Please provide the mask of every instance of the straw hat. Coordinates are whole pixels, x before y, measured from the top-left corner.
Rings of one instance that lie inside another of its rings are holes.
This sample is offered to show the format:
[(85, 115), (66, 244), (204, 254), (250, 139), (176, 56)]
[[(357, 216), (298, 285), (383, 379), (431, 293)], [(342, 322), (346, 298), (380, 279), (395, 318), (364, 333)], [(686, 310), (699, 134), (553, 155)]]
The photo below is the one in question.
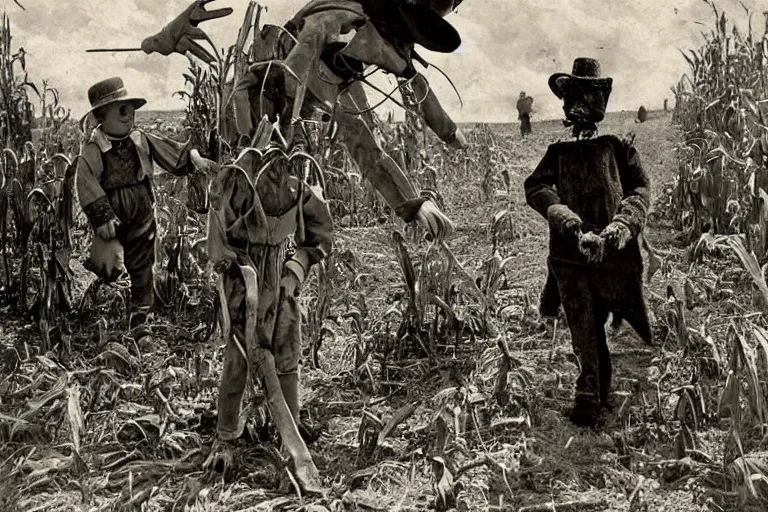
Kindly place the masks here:
[(116, 102), (130, 102), (137, 110), (147, 103), (146, 99), (139, 97), (129, 96), (122, 79), (119, 77), (114, 77), (99, 82), (91, 86), (88, 91), (88, 96), (91, 107), (89, 111), (81, 118), (80, 123), (82, 125), (86, 118), (97, 109)]

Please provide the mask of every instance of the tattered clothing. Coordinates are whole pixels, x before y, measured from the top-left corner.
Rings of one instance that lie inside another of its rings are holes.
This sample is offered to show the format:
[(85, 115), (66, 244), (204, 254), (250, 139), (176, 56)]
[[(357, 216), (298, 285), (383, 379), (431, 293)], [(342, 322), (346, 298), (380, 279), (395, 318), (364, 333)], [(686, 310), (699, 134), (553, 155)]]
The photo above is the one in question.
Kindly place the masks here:
[(155, 250), (156, 223), (154, 210), (155, 202), (152, 186), (155, 163), (165, 170), (177, 175), (188, 175), (193, 168), (188, 156), (189, 144), (182, 144), (138, 130), (133, 131), (129, 136), (119, 139), (113, 138), (96, 129), (82, 150), (77, 166), (77, 185), (80, 204), (91, 226), (95, 229), (112, 220), (119, 221), (116, 236), (124, 249), (125, 265), (131, 279), (131, 301), (134, 308), (146, 310), (152, 307), (154, 295), (152, 267), (155, 261)]
[(534, 172), (527, 178), (524, 185), (528, 204), (546, 218), (549, 206), (564, 203), (583, 220), (582, 231), (601, 232), (610, 222), (621, 222), (629, 228), (632, 238), (623, 250), (607, 250), (601, 263), (589, 264), (579, 249), (576, 237), (567, 235), (550, 227), (548, 267), (557, 282), (571, 333), (574, 350), (581, 360), (582, 371), (577, 382), (577, 396), (604, 402), (608, 397), (611, 379), (611, 366), (604, 325), (610, 312), (616, 312), (626, 320), (644, 341), (651, 343), (651, 333), (642, 286), (643, 263), (637, 238), (644, 228), (649, 204), (649, 181), (634, 147), (614, 136), (607, 135), (587, 140), (562, 142), (550, 145)]
[[(278, 376), (295, 375), (298, 370), (301, 346), (301, 318), (297, 297), (284, 295), (279, 287), (284, 272), (294, 272), (301, 283), (311, 267), (323, 259), (332, 249), (333, 222), (327, 203), (304, 182), (274, 167), (264, 175), (254, 187), (251, 176), (239, 170), (223, 171), (215, 183), (209, 220), (208, 244), (210, 261), (218, 267), (223, 267), (225, 299), (234, 335), (227, 342), (219, 393), (219, 437), (224, 440), (236, 439), (241, 433), (240, 406), (247, 379), (248, 363), (234, 339), (239, 339), (242, 349), (252, 342), (273, 352)], [(246, 340), (246, 286), (239, 266), (246, 266), (255, 270), (258, 278), (258, 306), (256, 325), (256, 340)], [(287, 248), (291, 236), (295, 237), (297, 248), (294, 255), (288, 259)]]

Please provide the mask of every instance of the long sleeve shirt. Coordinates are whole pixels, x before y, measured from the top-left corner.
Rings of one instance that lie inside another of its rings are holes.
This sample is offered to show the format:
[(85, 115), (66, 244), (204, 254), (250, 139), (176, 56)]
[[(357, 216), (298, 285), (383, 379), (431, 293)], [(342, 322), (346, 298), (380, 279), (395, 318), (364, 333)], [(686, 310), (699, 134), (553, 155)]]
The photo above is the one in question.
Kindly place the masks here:
[(171, 173), (181, 176), (191, 174), (193, 167), (189, 158), (190, 142), (183, 144), (135, 129), (128, 137), (135, 146), (137, 158), (128, 168), (112, 169), (110, 162), (116, 161), (105, 157), (119, 144), (120, 140), (112, 138), (97, 128), (83, 148), (78, 158), (76, 171), (79, 202), (91, 225), (96, 228), (117, 217), (110, 204), (106, 194), (106, 189), (122, 185), (126, 186), (143, 181), (147, 177), (151, 178), (154, 172), (154, 164)]

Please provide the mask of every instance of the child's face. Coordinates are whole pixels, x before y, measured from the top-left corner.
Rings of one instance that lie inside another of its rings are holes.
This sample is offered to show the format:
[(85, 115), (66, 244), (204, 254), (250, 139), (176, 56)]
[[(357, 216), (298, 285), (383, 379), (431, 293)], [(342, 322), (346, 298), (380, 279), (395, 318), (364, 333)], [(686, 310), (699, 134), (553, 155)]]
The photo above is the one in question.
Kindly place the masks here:
[(103, 132), (116, 137), (122, 137), (128, 135), (134, 127), (135, 121), (135, 108), (130, 102), (118, 102), (106, 106), (103, 111), (101, 123)]

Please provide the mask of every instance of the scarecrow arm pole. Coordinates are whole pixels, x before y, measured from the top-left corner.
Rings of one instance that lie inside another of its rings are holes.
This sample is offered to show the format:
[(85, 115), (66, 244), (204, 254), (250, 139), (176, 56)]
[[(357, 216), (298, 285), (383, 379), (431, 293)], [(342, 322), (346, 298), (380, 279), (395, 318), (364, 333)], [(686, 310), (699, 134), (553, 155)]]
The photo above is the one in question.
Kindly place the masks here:
[(100, 52), (138, 52), (143, 50), (140, 48), (109, 48), (105, 49), (88, 49), (85, 51), (89, 53)]

